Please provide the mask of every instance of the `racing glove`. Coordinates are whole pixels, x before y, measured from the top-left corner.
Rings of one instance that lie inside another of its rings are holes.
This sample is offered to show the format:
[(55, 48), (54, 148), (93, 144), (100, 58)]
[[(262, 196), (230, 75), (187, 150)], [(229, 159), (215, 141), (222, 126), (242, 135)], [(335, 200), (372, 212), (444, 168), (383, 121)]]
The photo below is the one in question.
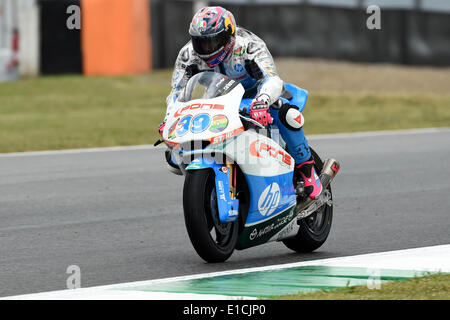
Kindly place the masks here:
[(266, 126), (271, 123), (274, 121), (273, 120), (269, 112), (269, 105), (264, 101), (260, 101), (257, 100), (253, 101), (250, 107), (250, 117), (260, 123), (261, 125)]

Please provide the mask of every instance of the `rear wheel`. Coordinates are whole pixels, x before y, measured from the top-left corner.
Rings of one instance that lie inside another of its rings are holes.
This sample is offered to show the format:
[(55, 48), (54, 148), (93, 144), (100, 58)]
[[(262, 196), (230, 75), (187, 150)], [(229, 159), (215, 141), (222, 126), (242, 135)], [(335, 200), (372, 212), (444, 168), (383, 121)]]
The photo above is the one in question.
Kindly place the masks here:
[[(283, 240), (283, 242), (289, 249), (303, 253), (311, 252), (319, 248), (326, 240), (329, 234), (331, 228), (333, 213), (333, 205), (329, 206), (325, 204), (314, 213), (300, 221), (299, 230), (296, 236), (289, 239)], [(315, 161), (315, 168), (316, 172), (321, 172), (323, 167), (323, 162), (314, 150), (311, 147), (311, 152)], [(331, 187), (330, 185), (327, 188), (331, 195)]]
[(215, 183), (215, 173), (210, 169), (204, 169), (200, 170), (193, 170), (187, 171), (184, 185), (183, 196), (183, 203), (185, 223), (189, 237), (194, 248), (201, 258), (208, 262), (222, 262), (228, 259), (234, 251), (238, 235), (238, 221), (231, 223), (220, 223), (219, 216)]

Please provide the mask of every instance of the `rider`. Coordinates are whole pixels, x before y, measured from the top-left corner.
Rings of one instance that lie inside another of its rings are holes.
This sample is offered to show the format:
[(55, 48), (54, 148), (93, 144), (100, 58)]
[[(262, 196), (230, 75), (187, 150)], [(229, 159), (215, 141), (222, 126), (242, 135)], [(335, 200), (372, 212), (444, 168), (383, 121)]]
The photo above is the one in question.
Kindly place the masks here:
[[(302, 128), (304, 119), (297, 106), (288, 104), (288, 100), (281, 98), (285, 85), (278, 75), (271, 55), (263, 41), (253, 33), (241, 27), (237, 27), (233, 15), (223, 7), (204, 7), (195, 14), (190, 25), (189, 33), (191, 40), (180, 51), (177, 58), (172, 79), (172, 90), (166, 101), (168, 106), (175, 101), (188, 82), (189, 78), (201, 71), (212, 71), (219, 72), (239, 82), (244, 86), (246, 93), (244, 97), (253, 98), (248, 111), (250, 117), (265, 126), (274, 123), (279, 129), (280, 133), (296, 163), (296, 169), (304, 180), (305, 191), (310, 198), (314, 199), (322, 192), (322, 186), (314, 168), (314, 160), (312, 156)], [(163, 121), (159, 129), (161, 134), (165, 124)]]

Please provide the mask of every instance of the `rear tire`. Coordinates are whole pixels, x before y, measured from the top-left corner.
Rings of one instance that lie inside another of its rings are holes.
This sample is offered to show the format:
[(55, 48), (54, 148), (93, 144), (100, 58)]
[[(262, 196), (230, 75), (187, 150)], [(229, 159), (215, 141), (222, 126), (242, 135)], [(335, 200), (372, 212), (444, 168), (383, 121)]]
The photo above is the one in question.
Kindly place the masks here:
[(215, 183), (215, 175), (213, 170), (209, 169), (187, 171), (184, 185), (183, 196), (183, 204), (185, 223), (189, 237), (194, 248), (201, 258), (210, 263), (222, 262), (228, 259), (234, 251), (238, 236), (238, 221), (231, 223), (222, 223), (219, 221)]
[[(300, 253), (306, 253), (311, 252), (319, 248), (326, 240), (329, 234), (331, 227), (333, 215), (333, 205), (329, 206), (326, 204), (316, 212), (300, 221), (299, 230), (296, 236), (292, 238), (281, 241), (290, 249)], [(310, 148), (315, 161), (315, 168), (316, 172), (321, 172), (323, 167), (323, 162), (314, 150)], [(331, 187), (330, 185), (327, 188), (331, 195)]]

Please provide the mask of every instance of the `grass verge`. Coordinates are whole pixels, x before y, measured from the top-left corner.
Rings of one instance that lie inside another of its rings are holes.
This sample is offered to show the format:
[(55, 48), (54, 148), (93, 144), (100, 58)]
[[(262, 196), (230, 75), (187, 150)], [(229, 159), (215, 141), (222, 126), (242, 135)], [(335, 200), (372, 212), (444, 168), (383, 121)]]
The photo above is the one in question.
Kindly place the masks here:
[(416, 277), (408, 280), (398, 281), (394, 281), (381, 284), (380, 289), (370, 289), (365, 286), (361, 286), (347, 287), (328, 291), (322, 290), (310, 293), (290, 295), (278, 297), (277, 299), (288, 300), (450, 300), (450, 274), (435, 274), (423, 277)]
[[(0, 152), (12, 152), (129, 145), (152, 144), (158, 137), (156, 128), (163, 118), (165, 111), (165, 99), (169, 91), (170, 71), (159, 71), (147, 75), (137, 76), (107, 77), (58, 76), (22, 80), (18, 82), (0, 84)], [(305, 134), (311, 134), (417, 128), (450, 126), (450, 94), (440, 93), (421, 93), (416, 91), (410, 94), (398, 92), (376, 93), (341, 92), (319, 90), (311, 91), (305, 112)]]

